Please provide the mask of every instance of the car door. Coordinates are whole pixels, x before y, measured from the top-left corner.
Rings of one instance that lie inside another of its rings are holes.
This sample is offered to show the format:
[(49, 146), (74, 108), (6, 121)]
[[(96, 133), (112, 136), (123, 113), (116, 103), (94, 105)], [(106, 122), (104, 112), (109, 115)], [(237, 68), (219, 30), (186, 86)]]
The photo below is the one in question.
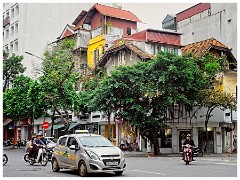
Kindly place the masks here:
[(59, 139), (59, 143), (58, 146), (55, 147), (54, 153), (55, 153), (60, 164), (65, 165), (66, 165), (66, 161), (67, 157), (66, 152), (66, 145), (67, 137), (61, 137), (63, 138)]
[(77, 163), (78, 155), (78, 151), (80, 150), (75, 150), (68, 148), (72, 145), (75, 145), (76, 148), (80, 147), (75, 137), (69, 137), (67, 142), (67, 146), (68, 156), (66, 160), (68, 165), (73, 167), (74, 168), (78, 168), (76, 167), (75, 167)]

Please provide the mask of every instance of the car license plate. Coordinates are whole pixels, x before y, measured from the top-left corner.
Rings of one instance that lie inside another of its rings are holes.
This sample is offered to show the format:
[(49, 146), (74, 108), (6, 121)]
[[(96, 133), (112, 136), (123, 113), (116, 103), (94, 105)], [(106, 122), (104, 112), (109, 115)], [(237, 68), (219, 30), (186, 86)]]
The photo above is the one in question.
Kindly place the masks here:
[(113, 166), (118, 165), (118, 162), (116, 161), (110, 161), (105, 163), (107, 164), (105, 165), (109, 166)]

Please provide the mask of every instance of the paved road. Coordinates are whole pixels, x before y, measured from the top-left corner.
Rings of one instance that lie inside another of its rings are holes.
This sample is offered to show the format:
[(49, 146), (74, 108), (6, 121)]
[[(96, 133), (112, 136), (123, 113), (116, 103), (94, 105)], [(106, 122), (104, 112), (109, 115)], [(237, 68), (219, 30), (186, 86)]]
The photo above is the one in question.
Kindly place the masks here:
[[(126, 170), (121, 177), (237, 177), (237, 156), (233, 157), (195, 157), (196, 161), (192, 162), (190, 165), (186, 166), (183, 162), (180, 157), (126, 157), (127, 166)], [(41, 166), (40, 164), (36, 164), (33, 166), (30, 165), (23, 160), (24, 150), (14, 149), (16, 150), (3, 150), (7, 154), (9, 158), (9, 162), (3, 167), (3, 177), (68, 177), (78, 177), (78, 173), (70, 170), (61, 170), (57, 173), (52, 172), (51, 167), (51, 163), (47, 164), (47, 166)], [(113, 174), (109, 173), (110, 174), (93, 174), (89, 177), (117, 177)]]

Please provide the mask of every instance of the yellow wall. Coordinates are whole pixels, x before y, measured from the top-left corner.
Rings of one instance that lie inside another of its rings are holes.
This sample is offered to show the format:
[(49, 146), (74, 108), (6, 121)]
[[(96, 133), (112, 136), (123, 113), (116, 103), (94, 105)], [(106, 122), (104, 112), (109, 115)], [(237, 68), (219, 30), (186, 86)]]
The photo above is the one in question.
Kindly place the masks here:
[(89, 39), (88, 48), (88, 66), (92, 68), (94, 68), (94, 50), (98, 49), (99, 51), (99, 56), (100, 58), (103, 53), (103, 48), (105, 44), (104, 34), (102, 35), (100, 35), (90, 40)]
[(223, 85), (224, 87), (223, 86), (224, 91), (232, 94), (236, 95), (237, 78), (237, 72), (232, 71), (229, 71), (225, 72), (223, 79)]

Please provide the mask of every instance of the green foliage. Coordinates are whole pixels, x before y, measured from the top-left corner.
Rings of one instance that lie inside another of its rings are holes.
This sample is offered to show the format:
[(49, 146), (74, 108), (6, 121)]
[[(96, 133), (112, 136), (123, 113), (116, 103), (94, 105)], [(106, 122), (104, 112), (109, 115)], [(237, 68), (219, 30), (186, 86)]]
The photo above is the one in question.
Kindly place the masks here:
[(39, 93), (38, 84), (37, 82), (32, 80), (28, 77), (22, 75), (16, 77), (13, 84), (14, 84), (13, 88), (12, 88), (8, 90), (3, 93), (3, 114), (7, 115), (7, 116), (15, 121), (25, 121), (29, 118), (31, 119), (40, 117), (42, 114), (45, 108), (47, 108), (45, 102), (43, 102)]
[(74, 103), (76, 103), (78, 97), (74, 88), (81, 75), (77, 73), (74, 66), (75, 64), (74, 55), (73, 51), (75, 46), (75, 40), (65, 39), (60, 42), (54, 46), (46, 50), (44, 54), (44, 60), (42, 64), (44, 72), (42, 77), (40, 79), (41, 89), (43, 93), (44, 98), (47, 103), (51, 105), (51, 109), (59, 114), (62, 121), (65, 125), (66, 134), (68, 128), (70, 119), (69, 116), (69, 110), (73, 110), (75, 106)]
[(8, 87), (10, 82), (11, 84), (16, 77), (16, 76), (22, 73), (26, 70), (26, 67), (22, 67), (24, 66), (22, 64), (23, 56), (19, 56), (14, 54), (13, 55), (9, 57), (7, 53), (5, 52), (3, 53), (4, 57), (8, 57), (3, 61), (3, 84), (4, 82), (3, 91), (5, 91)]

